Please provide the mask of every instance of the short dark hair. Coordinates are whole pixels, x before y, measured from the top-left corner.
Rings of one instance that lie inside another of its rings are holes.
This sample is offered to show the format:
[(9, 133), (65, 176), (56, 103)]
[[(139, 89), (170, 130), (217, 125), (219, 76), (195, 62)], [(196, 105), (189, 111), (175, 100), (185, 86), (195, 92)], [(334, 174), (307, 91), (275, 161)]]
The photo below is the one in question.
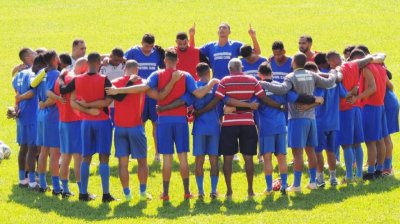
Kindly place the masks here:
[(52, 50), (50, 50), (45, 53), (43, 55), (44, 60), (46, 64), (47, 65), (49, 66), (54, 57), (58, 56), (57, 55), (56, 51)]
[(328, 54), (324, 53), (321, 53), (321, 52), (317, 54), (314, 58), (315, 64), (320, 65), (327, 63), (326, 56)]
[(361, 50), (357, 48), (353, 50), (350, 55), (350, 60), (354, 59), (356, 57), (361, 56), (359, 57), (364, 57), (365, 55), (364, 51)]
[(357, 47), (354, 45), (350, 45), (348, 46), (343, 50), (343, 54), (350, 53)]
[(365, 55), (366, 54), (370, 54), (370, 52), (367, 46), (365, 45), (359, 45), (355, 47), (357, 48), (355, 49), (359, 49), (363, 51)]
[(199, 76), (203, 76), (206, 72), (210, 70), (210, 68), (208, 64), (203, 62), (201, 62), (197, 64), (196, 68), (196, 72), (198, 75)]
[(284, 49), (284, 45), (283, 42), (278, 40), (279, 41), (274, 41), (272, 45), (272, 50), (282, 50)]
[(34, 67), (36, 65), (46, 66), (46, 63), (44, 59), (43, 54), (38, 54), (34, 59), (33, 63)]
[(72, 64), (72, 60), (71, 56), (67, 53), (63, 53), (59, 55), (59, 56), (61, 63), (68, 65), (71, 65)]
[(92, 63), (99, 62), (101, 59), (101, 57), (99, 53), (95, 52), (91, 52), (87, 57), (88, 63)]
[(82, 39), (74, 39), (72, 45), (73, 48), (79, 46), (77, 45), (81, 44), (86, 42)]
[(309, 61), (310, 62), (306, 62), (304, 66), (304, 69), (311, 71), (317, 71), (319, 70), (317, 64), (315, 62)]
[(312, 43), (312, 41), (313, 41), (311, 36), (309, 35), (302, 35), (300, 38), (300, 39), (305, 38), (307, 42)]
[(38, 54), (44, 54), (47, 50), (48, 49), (42, 47), (37, 49), (34, 51)]
[(153, 34), (147, 33), (148, 34), (144, 34), (144, 36), (142, 38), (142, 42), (149, 44), (154, 44), (155, 42), (155, 38)]
[(187, 40), (188, 38), (188, 36), (186, 32), (180, 32), (176, 35), (176, 39), (179, 40)]
[(240, 55), (244, 58), (249, 57), (252, 53), (253, 50), (251, 46), (249, 45), (243, 45), (240, 49)]
[(307, 58), (305, 54), (301, 52), (297, 53), (296, 53), (293, 58), (294, 63), (300, 68), (304, 68), (306, 61), (307, 63)]
[(263, 75), (270, 75), (272, 74), (272, 70), (269, 64), (267, 63), (269, 62), (263, 62), (258, 68), (258, 73), (259, 73)]
[(340, 58), (340, 54), (335, 51), (329, 51), (326, 55), (326, 59), (331, 59), (329, 58), (335, 57)]
[(29, 55), (29, 51), (31, 51), (31, 49), (29, 48), (22, 48), (19, 52), (19, 56), (20, 60), (24, 62), (25, 58)]
[(165, 58), (172, 61), (177, 61), (178, 58), (177, 53), (175, 49), (176, 48), (171, 47), (169, 49), (168, 47), (165, 51)]
[(124, 53), (122, 49), (120, 48), (114, 48), (111, 53), (112, 53), (112, 55), (119, 57), (124, 57)]

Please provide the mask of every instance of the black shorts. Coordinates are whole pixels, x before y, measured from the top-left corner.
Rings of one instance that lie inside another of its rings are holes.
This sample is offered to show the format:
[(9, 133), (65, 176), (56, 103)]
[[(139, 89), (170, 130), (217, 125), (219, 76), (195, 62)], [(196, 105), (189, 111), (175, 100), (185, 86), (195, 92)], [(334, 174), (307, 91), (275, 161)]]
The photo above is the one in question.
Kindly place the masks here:
[[(222, 126), (221, 131), (219, 145), (219, 155), (233, 155), (239, 152), (239, 147), (240, 145), (240, 152), (244, 155), (257, 155), (257, 148), (258, 136), (257, 131), (255, 125), (243, 125), (241, 126)], [(238, 143), (239, 140), (239, 144)]]

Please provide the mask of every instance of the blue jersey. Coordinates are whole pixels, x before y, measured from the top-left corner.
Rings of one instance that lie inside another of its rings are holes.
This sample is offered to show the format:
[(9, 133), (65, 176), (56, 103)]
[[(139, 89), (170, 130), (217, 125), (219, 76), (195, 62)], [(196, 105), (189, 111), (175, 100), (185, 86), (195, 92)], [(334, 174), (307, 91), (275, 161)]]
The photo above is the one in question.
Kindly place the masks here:
[(397, 110), (399, 108), (399, 104), (398, 99), (395, 93), (392, 91), (388, 89), (386, 89), (386, 93), (385, 95), (384, 102), (385, 110), (390, 110), (392, 109)]
[(267, 61), (267, 59), (263, 57), (260, 57), (257, 61), (251, 64), (249, 64), (245, 58), (241, 58), (242, 63), (243, 67), (243, 72), (247, 75), (249, 75), (255, 77), (257, 79), (259, 79), (258, 75), (257, 77), (259, 67), (263, 62)]
[[(48, 90), (53, 91), (54, 91), (54, 87), (56, 80), (57, 80), (60, 73), (58, 70), (54, 69), (49, 71), (48, 71), (40, 84), (38, 85), (37, 90), (38, 100), (44, 102), (45, 102), (47, 98), (46, 94)], [(39, 110), (38, 115), (38, 120), (42, 121), (57, 122), (59, 121), (59, 112), (57, 107), (55, 103), (54, 105)]]
[(237, 41), (229, 41), (223, 46), (219, 46), (217, 42), (211, 42), (207, 44), (200, 48), (200, 52), (208, 58), (212, 69), (214, 78), (221, 79), (229, 74), (228, 66), (228, 62), (233, 58), (237, 58), (240, 54), (240, 49), (243, 44)]
[[(36, 94), (35, 96), (27, 100), (23, 100), (18, 103), (19, 113), (17, 121), (21, 124), (23, 125), (27, 125), (36, 123), (37, 112), (38, 108), (38, 100), (36, 96)], [(35, 91), (31, 90), (30, 87), (30, 81), (35, 75), (35, 73), (30, 69), (25, 69), (27, 70), (23, 70), (17, 74), (14, 78), (12, 83), (14, 88), (17, 93), (21, 95), (29, 91), (33, 91), (35, 93)]]
[(156, 71), (160, 68), (164, 68), (165, 67), (159, 52), (154, 47), (152, 51), (148, 56), (144, 55), (140, 47), (139, 46), (135, 46), (128, 50), (125, 54), (125, 58), (128, 60), (132, 60), (132, 59), (137, 61), (139, 65), (139, 76), (145, 79), (149, 77), (152, 72)]
[[(217, 106), (215, 108), (203, 114), (199, 117), (194, 120), (194, 124), (192, 132), (193, 135), (219, 135), (220, 131), (220, 123)], [(187, 93), (181, 98), (185, 101), (187, 105), (193, 105), (195, 110), (199, 110), (205, 107), (214, 98), (215, 92), (218, 86), (216, 84), (213, 89), (201, 99), (198, 99), (191, 94)], [(201, 87), (207, 85), (207, 82), (197, 81), (197, 87)]]
[(327, 89), (316, 88), (314, 92), (315, 96), (320, 96), (324, 98), (324, 104), (315, 108), (317, 127), (319, 131), (336, 131), (340, 130), (339, 109), (339, 104), (340, 98), (344, 98), (347, 94), (346, 90), (341, 83), (335, 85), (331, 88)]
[(291, 66), (292, 60), (289, 56), (287, 60), (284, 64), (280, 66), (275, 62), (274, 57), (271, 57), (270, 60), (271, 67), (273, 75), (273, 80), (281, 83), (283, 82), (286, 75), (292, 72), (293, 72), (293, 70)]

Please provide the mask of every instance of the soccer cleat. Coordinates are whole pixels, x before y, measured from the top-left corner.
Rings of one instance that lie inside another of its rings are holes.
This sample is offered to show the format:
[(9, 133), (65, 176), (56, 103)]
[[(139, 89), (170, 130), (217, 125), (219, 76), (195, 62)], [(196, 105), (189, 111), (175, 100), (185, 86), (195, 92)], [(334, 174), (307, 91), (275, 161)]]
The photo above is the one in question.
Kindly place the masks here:
[(189, 192), (190, 193), (185, 193), (184, 195), (184, 199), (187, 200), (194, 198), (194, 196)]
[(128, 202), (132, 200), (133, 198), (132, 194), (127, 194), (129, 195), (125, 195), (126, 202), (127, 200)]
[(170, 200), (169, 195), (167, 195), (161, 194), (160, 199), (163, 201), (169, 201)]
[(317, 189), (318, 188), (324, 188), (325, 186), (325, 181), (324, 180), (320, 181), (319, 181), (317, 177), (316, 182)]
[(199, 201), (200, 200), (204, 200), (205, 196), (205, 194), (203, 193), (199, 193), (198, 196)]
[(73, 196), (75, 195), (71, 192), (62, 192), (61, 196), (62, 194), (62, 198), (68, 198)]
[(333, 187), (337, 186), (338, 184), (337, 178), (331, 178), (330, 181), (330, 185)]
[(79, 194), (79, 201), (88, 201), (95, 200), (96, 196), (88, 193), (84, 194)]
[(375, 173), (364, 173), (363, 176), (363, 180), (374, 180), (375, 178)]
[(54, 188), (52, 191), (52, 194), (53, 196), (57, 196), (62, 195), (63, 191), (61, 189), (59, 192), (55, 192)]
[(281, 186), (280, 191), (282, 195), (286, 195), (287, 191), (287, 188), (283, 186)]
[(210, 198), (213, 199), (217, 199), (218, 197), (218, 193), (216, 192), (214, 193), (210, 193)]
[(287, 192), (291, 192), (300, 193), (301, 191), (301, 186), (296, 187), (292, 185), (293, 186), (289, 186), (286, 190)]
[(309, 183), (307, 186), (308, 189), (312, 190), (316, 190), (317, 188), (317, 184), (315, 183)]
[(44, 193), (52, 191), (51, 190), (49, 186), (48, 185), (45, 189), (40, 187), (36, 190), (40, 193)]
[(384, 170), (383, 170), (382, 174), (384, 177), (389, 176), (393, 176), (394, 175), (393, 170), (394, 169), (386, 169)]
[(375, 179), (382, 178), (383, 176), (383, 172), (379, 170), (376, 170), (374, 174)]
[(144, 192), (145, 193), (140, 193), (140, 201), (149, 201), (153, 199), (152, 195), (148, 193)]
[(103, 203), (107, 203), (117, 200), (109, 193), (105, 194), (104, 193), (102, 197), (102, 201)]

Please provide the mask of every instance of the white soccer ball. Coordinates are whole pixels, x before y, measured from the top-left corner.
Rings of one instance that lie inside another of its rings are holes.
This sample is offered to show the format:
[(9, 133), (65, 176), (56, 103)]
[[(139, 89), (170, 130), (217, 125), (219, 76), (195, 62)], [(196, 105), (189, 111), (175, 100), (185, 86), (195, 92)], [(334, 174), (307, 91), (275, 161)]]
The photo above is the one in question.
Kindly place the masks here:
[(0, 151), (0, 163), (1, 163), (4, 157), (3, 151), (1, 149)]
[(5, 159), (9, 159), (11, 155), (11, 150), (9, 146), (4, 144), (2, 146), (3, 154), (3, 158)]

